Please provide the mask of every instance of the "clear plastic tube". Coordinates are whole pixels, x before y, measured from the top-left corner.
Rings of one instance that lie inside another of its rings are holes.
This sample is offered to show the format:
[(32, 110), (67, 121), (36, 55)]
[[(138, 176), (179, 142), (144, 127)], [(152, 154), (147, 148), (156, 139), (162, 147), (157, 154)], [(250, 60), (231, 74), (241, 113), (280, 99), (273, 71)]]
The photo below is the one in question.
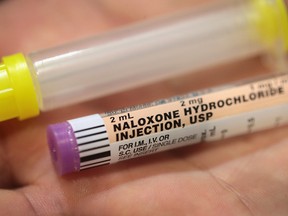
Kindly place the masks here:
[(203, 7), (173, 15), (119, 29), (94, 37), (62, 46), (40, 51), (25, 55), (18, 55), (3, 58), (3, 62), (0, 67), (0, 121), (17, 117), (24, 119), (37, 115), (40, 110), (45, 111), (90, 99), (155, 81), (182, 73), (194, 71), (222, 63), (234, 61), (269, 52), (281, 59), (288, 46), (288, 25), (286, 8), (283, 0), (237, 0), (233, 1), (223, 0)]
[(193, 71), (214, 65), (246, 57), (262, 52), (264, 48), (255, 34), (251, 31), (250, 20), (245, 14), (247, 6), (244, 2), (236, 4), (222, 2), (211, 6), (155, 21), (143, 23), (111, 32), (97, 37), (55, 48), (34, 53), (28, 55), (34, 66), (41, 93), (42, 102), (41, 109), (47, 110), (100, 96), (164, 78), (184, 72)]

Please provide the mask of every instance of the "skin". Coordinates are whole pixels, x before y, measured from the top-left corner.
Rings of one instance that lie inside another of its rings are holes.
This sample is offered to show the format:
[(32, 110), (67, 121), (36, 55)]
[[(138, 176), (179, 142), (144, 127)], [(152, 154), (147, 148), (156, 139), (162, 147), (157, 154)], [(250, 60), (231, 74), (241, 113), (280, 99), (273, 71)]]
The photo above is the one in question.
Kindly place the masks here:
[[(47, 145), (45, 132), (47, 125), (94, 113), (100, 113), (126, 106), (138, 104), (240, 79), (266, 72), (259, 65), (259, 58), (254, 58), (249, 60), (214, 68), (203, 73), (196, 73), (175, 77), (167, 80), (108, 96), (78, 105), (45, 113), (36, 118), (24, 121), (13, 120), (0, 123), (0, 167), (1, 171), (0, 182), (0, 215), (181, 215), (266, 216), (276, 215), (280, 216), (288, 214), (288, 156), (287, 127), (282, 127), (211, 143), (205, 143), (119, 163), (114, 165), (89, 170), (61, 177), (54, 170)], [(6, 55), (20, 51), (26, 52), (60, 44), (64, 42), (107, 31), (115, 27), (198, 4), (197, 0), (160, 0), (148, 2), (144, 0), (124, 0), (120, 1), (106, 0), (93, 1), (87, 0), (71, 2), (67, 0), (57, 1), (10, 0), (12, 1), (1, 1), (0, 8), (1, 32), (0, 37), (0, 55)], [(206, 79), (212, 76), (216, 79)]]

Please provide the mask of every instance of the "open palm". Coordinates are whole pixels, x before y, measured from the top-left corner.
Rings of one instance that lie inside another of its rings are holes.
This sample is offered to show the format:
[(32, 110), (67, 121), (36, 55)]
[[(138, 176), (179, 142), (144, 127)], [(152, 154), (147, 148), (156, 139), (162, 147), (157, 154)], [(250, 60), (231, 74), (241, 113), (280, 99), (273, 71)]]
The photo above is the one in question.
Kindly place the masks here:
[[(0, 123), (0, 209), (1, 215), (197, 215), (246, 216), (244, 215), (275, 216), (288, 215), (288, 156), (288, 144), (286, 127), (212, 143), (201, 144), (119, 163), (114, 165), (89, 170), (61, 177), (57, 175), (52, 165), (45, 136), (45, 131), (48, 124), (59, 122), (84, 115), (102, 112), (169, 96), (239, 78), (248, 74), (232, 74), (227, 70), (222, 70), (220, 78), (201, 83), (207, 74), (197, 74), (180, 77), (136, 89), (105, 97), (93, 101), (46, 113), (37, 118), (21, 122), (14, 120)], [(110, 29), (116, 26), (197, 3), (193, 0), (171, 1), (158, 0), (148, 3), (144, 0), (126, 0), (118, 1), (106, 0), (94, 1), (90, 0), (80, 1), (46, 1), (21, 0), (17, 1), (3, 1), (0, 5), (0, 17), (2, 30), (0, 36), (0, 54), (5, 55), (19, 51), (29, 51), (34, 50)], [(253, 64), (252, 60), (246, 63)]]

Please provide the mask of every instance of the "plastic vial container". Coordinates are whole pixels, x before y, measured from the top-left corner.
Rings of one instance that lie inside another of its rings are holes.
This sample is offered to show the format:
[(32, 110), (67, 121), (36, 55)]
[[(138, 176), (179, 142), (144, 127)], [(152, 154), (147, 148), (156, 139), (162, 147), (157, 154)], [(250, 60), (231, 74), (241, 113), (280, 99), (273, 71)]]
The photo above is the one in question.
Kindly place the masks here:
[(198, 70), (218, 64), (237, 60), (258, 54), (271, 53), (282, 59), (288, 46), (288, 27), (286, 7), (284, 0), (234, 0), (236, 1), (220, 1), (207, 6), (150, 21), (144, 22), (118, 29), (87, 39), (57, 47), (28, 54), (19, 54), (3, 57), (0, 67), (0, 121), (17, 117), (22, 120), (38, 115), (40, 111), (45, 111), (94, 98), (172, 76), (176, 74)]

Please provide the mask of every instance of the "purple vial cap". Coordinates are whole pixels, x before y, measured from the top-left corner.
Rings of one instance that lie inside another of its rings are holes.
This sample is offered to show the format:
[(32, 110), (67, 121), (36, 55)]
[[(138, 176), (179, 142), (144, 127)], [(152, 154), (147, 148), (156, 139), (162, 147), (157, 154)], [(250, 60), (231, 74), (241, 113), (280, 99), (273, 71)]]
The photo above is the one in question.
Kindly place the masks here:
[(50, 149), (52, 160), (56, 169), (61, 176), (68, 173), (75, 172), (80, 170), (80, 160), (79, 153), (75, 136), (73, 130), (71, 126), (67, 121), (62, 123), (54, 124), (48, 126), (47, 131), (48, 144)]

